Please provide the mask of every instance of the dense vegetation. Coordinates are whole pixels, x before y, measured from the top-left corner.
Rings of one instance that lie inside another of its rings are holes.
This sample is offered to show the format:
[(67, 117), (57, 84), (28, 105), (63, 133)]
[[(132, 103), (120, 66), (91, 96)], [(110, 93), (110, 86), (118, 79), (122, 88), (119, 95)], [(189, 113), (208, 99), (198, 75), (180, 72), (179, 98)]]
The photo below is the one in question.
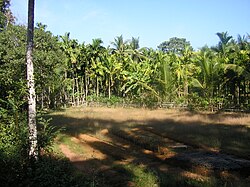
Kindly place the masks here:
[[(237, 40), (232, 38), (227, 32), (217, 33), (219, 41), (217, 45), (211, 47), (205, 46), (195, 52), (190, 44), (185, 38), (172, 38), (160, 44), (157, 50), (150, 48), (139, 48), (139, 39), (124, 40), (122, 35), (115, 38), (110, 47), (103, 47), (101, 39), (93, 39), (92, 44), (79, 44), (77, 40), (71, 39), (69, 33), (59, 37), (55, 36), (47, 30), (45, 25), (38, 23), (35, 29), (35, 44), (34, 56), (37, 102), (39, 108), (55, 108), (69, 104), (76, 106), (95, 100), (100, 101), (105, 100), (126, 102), (156, 105), (163, 102), (169, 102), (212, 110), (218, 106), (226, 108), (231, 107), (240, 107), (248, 110), (249, 98), (249, 77), (250, 47), (249, 36), (238, 36)], [(26, 27), (12, 24), (7, 27), (0, 33), (1, 47), (0, 51), (1, 59), (1, 99), (12, 98), (19, 102), (24, 101), (25, 95), (25, 53)]]
[[(109, 47), (104, 47), (101, 39), (93, 39), (91, 44), (79, 43), (76, 39), (71, 39), (69, 32), (62, 36), (54, 36), (50, 31), (46, 30), (46, 25), (39, 23), (35, 27), (34, 46), (35, 81), (37, 100), (37, 106), (40, 110), (48, 108), (53, 109), (70, 105), (79, 106), (92, 101), (123, 104), (134, 103), (144, 106), (159, 106), (163, 103), (170, 103), (176, 106), (187, 106), (193, 109), (198, 109), (214, 110), (220, 108), (233, 108), (249, 109), (250, 75), (249, 69), (250, 63), (250, 36), (239, 36), (236, 40), (226, 32), (217, 33), (218, 39), (218, 44), (212, 47), (205, 46), (195, 52), (190, 43), (183, 38), (171, 38), (167, 41), (162, 42), (157, 49), (139, 47), (139, 37), (126, 40), (121, 36), (116, 37)], [(0, 155), (1, 159), (0, 166), (2, 174), (0, 180), (10, 185), (36, 174), (22, 171), (29, 171), (29, 165), (27, 159), (27, 149), (28, 145), (27, 136), (27, 96), (25, 55), (26, 47), (26, 26), (14, 24), (14, 18), (8, 8), (10, 4), (10, 0), (0, 0), (0, 7), (0, 127)], [(45, 119), (39, 117), (38, 123), (40, 128), (39, 137), (39, 146), (40, 152), (47, 151), (55, 135), (53, 130)], [(37, 184), (33, 181), (25, 181), (30, 185)], [(44, 167), (40, 161), (36, 167)], [(15, 174), (19, 179), (10, 178)], [(40, 178), (35, 178), (37, 183)], [(65, 169), (61, 167), (61, 172)], [(43, 158), (41, 161), (47, 160)]]
[[(124, 40), (122, 36), (116, 37), (109, 47), (105, 48), (102, 44), (102, 39), (93, 39), (92, 44), (80, 44), (75, 40), (69, 38), (69, 32), (59, 38), (57, 43), (60, 47), (64, 55), (64, 59), (57, 59), (51, 72), (55, 70), (56, 79), (52, 80), (53, 85), (47, 84), (45, 89), (41, 84), (38, 100), (41, 106), (48, 106), (53, 107), (68, 103), (74, 105), (79, 105), (94, 98), (95, 99), (106, 97), (110, 99), (126, 100), (126, 103), (131, 102), (154, 105), (164, 102), (172, 102), (176, 104), (184, 104), (193, 107), (200, 107), (213, 110), (219, 105), (222, 107), (235, 107), (248, 108), (249, 98), (248, 99), (249, 87), (249, 36), (238, 36), (237, 40), (233, 39), (227, 32), (217, 33), (219, 40), (217, 45), (210, 48), (206, 46), (197, 51), (193, 50), (189, 42), (182, 38), (172, 38), (168, 41), (161, 43), (157, 50), (146, 48), (139, 48), (139, 38), (133, 38), (130, 40)], [(38, 73), (45, 76), (44, 73)]]

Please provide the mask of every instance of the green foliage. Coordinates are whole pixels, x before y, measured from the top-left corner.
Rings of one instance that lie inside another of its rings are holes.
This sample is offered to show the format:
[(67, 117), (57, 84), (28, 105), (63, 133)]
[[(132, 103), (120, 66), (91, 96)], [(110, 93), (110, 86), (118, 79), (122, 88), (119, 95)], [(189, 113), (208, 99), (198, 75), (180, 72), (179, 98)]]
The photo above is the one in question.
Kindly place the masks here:
[[(76, 40), (70, 38), (70, 32), (59, 38), (53, 35), (42, 23), (38, 23), (35, 29), (34, 46), (35, 79), (36, 83), (37, 103), (38, 108), (57, 108), (71, 104), (75, 106), (85, 102), (89, 95), (95, 95), (98, 97), (107, 97), (112, 100), (106, 103), (113, 103), (112, 97), (127, 99), (131, 101), (137, 100), (144, 103), (163, 102), (177, 102), (184, 98), (183, 102), (187, 104), (189, 95), (195, 94), (209, 102), (209, 105), (213, 105), (212, 101), (216, 98), (224, 98), (226, 103), (231, 103), (232, 106), (237, 105), (247, 106), (248, 100), (245, 94), (249, 92), (247, 85), (250, 80), (249, 63), (250, 46), (249, 41), (249, 36), (239, 36), (236, 41), (226, 32), (217, 33), (219, 41), (216, 46), (210, 48), (206, 46), (195, 52), (190, 43), (184, 38), (180, 38), (174, 37), (160, 44), (157, 50), (145, 48), (139, 48), (139, 38), (133, 38), (130, 40), (125, 40), (122, 35), (115, 38), (112, 44), (113, 48), (108, 47), (104, 47), (101, 38), (93, 39), (91, 44), (81, 44)], [(26, 28), (21, 26), (11, 24), (0, 33), (0, 85), (1, 89), (0, 98), (4, 100), (12, 93), (15, 93), (16, 100), (25, 100), (26, 89), (25, 72)], [(1, 1), (5, 3), (3, 12), (8, 10), (9, 1)], [(206, 104), (201, 104), (200, 107), (206, 107)], [(197, 101), (196, 106), (203, 102)]]
[(201, 109), (206, 110), (210, 109), (209, 108), (209, 100), (208, 102), (207, 98), (200, 97), (197, 93), (192, 93), (194, 94), (190, 94), (188, 98), (189, 100), (188, 108), (192, 111), (194, 110), (198, 110), (197, 111)]
[(134, 182), (136, 186), (141, 187), (146, 187), (159, 186), (159, 180), (157, 176), (157, 174), (152, 171), (148, 171), (148, 170), (142, 167), (133, 165), (126, 165), (125, 168), (127, 171), (127, 172), (131, 173), (132, 177), (132, 182)]
[(116, 96), (111, 96), (110, 98), (100, 95), (102, 96), (90, 95), (87, 97), (87, 101), (90, 102), (94, 102), (107, 105), (109, 106), (122, 105), (124, 100), (124, 99), (121, 98)]
[(80, 180), (82, 177), (74, 173), (74, 170), (69, 162), (60, 158), (49, 157), (43, 154), (46, 152), (50, 151), (55, 138), (58, 133), (56, 129), (48, 124), (49, 120), (45, 120), (44, 118), (39, 118), (39, 123), (38, 142), (40, 151), (44, 152), (39, 157), (38, 161), (34, 163), (30, 163), (28, 155), (28, 135), (27, 124), (26, 120), (19, 120), (18, 126), (16, 126), (13, 118), (7, 113), (8, 112), (1, 107), (0, 114), (4, 118), (8, 117), (8, 124), (5, 119), (1, 119), (0, 124), (0, 172), (1, 174), (0, 181), (3, 186), (12, 186), (18, 184), (21, 186), (80, 186), (87, 184), (85, 180)]
[(28, 141), (28, 133), (26, 125), (25, 113), (20, 113), (20, 109), (23, 103), (23, 101), (15, 100), (18, 99), (13, 96), (14, 95), (10, 95), (7, 97), (7, 101), (0, 99), (0, 151), (2, 155), (1, 156), (1, 162), (6, 163), (13, 162), (17, 162), (23, 163), (26, 159), (26, 155), (28, 144), (27, 139)]
[[(26, 151), (27, 147), (27, 128), (25, 127), (25, 123), (20, 123), (18, 127), (16, 126), (15, 125), (14, 120), (8, 120), (10, 121), (9, 123), (5, 123), (1, 122), (0, 125), (0, 140), (1, 138), (0, 148), (2, 156), (1, 158), (4, 162), (8, 160), (18, 160), (23, 156)], [(6, 112), (3, 112), (3, 110), (1, 110), (1, 115), (6, 116)]]
[(22, 185), (25, 186), (38, 186), (42, 187), (51, 186), (83, 186), (90, 186), (90, 181), (84, 177), (84, 176), (77, 173), (74, 168), (67, 159), (59, 157), (49, 156), (44, 156), (39, 159), (39, 161), (33, 166), (33, 170), (28, 170), (27, 177), (28, 180)]
[[(37, 180), (45, 180), (41, 182), (48, 183), (47, 178), (42, 178), (45, 176), (36, 175), (32, 176), (33, 178), (31, 179), (29, 175), (37, 172), (41, 172), (50, 176), (48, 172), (52, 172), (52, 170), (47, 171), (48, 167), (52, 167), (54, 165), (48, 165), (54, 163), (56, 166), (56, 161), (49, 163), (47, 160), (47, 168), (43, 167), (46, 163), (43, 158), (45, 151), (49, 151), (58, 132), (55, 128), (49, 125), (49, 121), (41, 117), (38, 119), (39, 123), (38, 140), (40, 152), (44, 153), (40, 155), (40, 161), (34, 165), (34, 163), (30, 162), (28, 154), (29, 147), (28, 136), (27, 122), (26, 117), (26, 112), (22, 112), (20, 109), (20, 105), (22, 105), (22, 101), (16, 101), (14, 97), (10, 95), (6, 100), (8, 101), (0, 100), (0, 163), (0, 181), (3, 186), (12, 186), (20, 183), (20, 186), (33, 185), (33, 182), (38, 183), (41, 187)], [(60, 182), (61, 178), (56, 175), (53, 181)], [(59, 166), (57, 171), (64, 170)], [(25, 183), (32, 180), (30, 184)], [(32, 171), (28, 168), (32, 167)], [(55, 181), (56, 177), (59, 178)], [(42, 166), (39, 164), (43, 164)], [(35, 168), (38, 167), (39, 169)]]
[(157, 70), (159, 71), (159, 79), (157, 80), (158, 84), (158, 89), (160, 93), (160, 95), (163, 101), (170, 101), (175, 99), (176, 89), (175, 80), (176, 82), (174, 75), (174, 69), (172, 66), (173, 61), (172, 60), (172, 56), (167, 55), (162, 53), (163, 52), (159, 52), (157, 56), (158, 66)]
[[(109, 100), (113, 96), (129, 99), (130, 103), (135, 102), (141, 105), (154, 105), (159, 102), (172, 102), (177, 103), (181, 101), (186, 105), (189, 97), (191, 98), (195, 95), (200, 98), (190, 99), (196, 103), (191, 103), (190, 106), (196, 106), (201, 108), (210, 110), (216, 104), (216, 100), (223, 98), (224, 106), (227, 103), (247, 102), (247, 99), (241, 99), (238, 95), (248, 92), (246, 85), (249, 80), (250, 74), (248, 70), (249, 58), (249, 43), (248, 39), (239, 38), (239, 42), (234, 41), (227, 33), (223, 33), (217, 34), (220, 40), (218, 46), (223, 45), (223, 48), (214, 48), (204, 47), (198, 51), (193, 51), (190, 43), (183, 38), (173, 38), (159, 46), (160, 51), (145, 48), (139, 49), (139, 39), (134, 38), (130, 41), (124, 40), (123, 36), (117, 36), (112, 44), (114, 48), (103, 48), (101, 39), (96, 39), (89, 45), (80, 45), (74, 44), (76, 40), (69, 39), (69, 33), (63, 37), (62, 46), (69, 62), (72, 62), (69, 54), (73, 51), (81, 51), (73, 64), (67, 66), (67, 79), (71, 79), (73, 83), (68, 90), (67, 96), (74, 105), (79, 104), (80, 98), (83, 102), (88, 99), (88, 95), (96, 95), (96, 100), (100, 97), (109, 97)], [(237, 93), (239, 89), (242, 93)], [(232, 94), (232, 97), (227, 97)]]
[(57, 127), (50, 125), (50, 123), (51, 119), (46, 119), (46, 117), (44, 115), (40, 114), (39, 113), (37, 117), (38, 123), (38, 148), (40, 152), (43, 151), (47, 152), (51, 152), (52, 150), (53, 144), (55, 139), (59, 133), (63, 130), (62, 128), (58, 129)]
[(78, 173), (72, 165), (67, 159), (57, 156), (43, 155), (45, 156), (40, 157), (39, 160), (31, 165), (28, 164), (24, 165), (10, 163), (6, 163), (3, 166), (1, 161), (1, 170), (0, 168), (1, 175), (0, 180), (2, 186), (16, 186), (18, 183), (18, 186), (37, 186), (41, 187), (50, 186), (91, 186), (91, 181), (87, 178), (82, 175), (83, 174)]
[[(3, 102), (3, 100), (0, 101), (0, 159), (0, 171), (1, 175), (0, 179), (1, 183), (6, 184), (10, 184), (18, 178), (23, 178), (23, 172), (24, 166), (27, 162), (28, 154), (27, 155), (28, 141), (28, 133), (26, 125), (26, 122), (21, 114), (16, 110), (17, 106), (13, 100), (9, 99), (9, 102)], [(11, 110), (1, 107), (5, 106)]]
[(9, 10), (10, 2), (10, 0), (0, 0), (0, 32), (6, 25), (7, 19), (6, 14)]
[[(61, 62), (65, 60), (65, 57), (61, 50), (59, 45), (58, 38), (53, 36), (51, 32), (46, 31), (46, 26), (39, 23), (35, 29), (34, 59), (35, 67), (36, 90), (38, 101), (38, 107), (54, 107), (56, 102), (62, 97), (62, 89), (67, 82), (68, 81), (63, 81), (64, 74), (64, 66), (61, 65)], [(0, 47), (0, 85), (1, 89), (0, 98), (5, 99), (9, 94), (9, 92), (15, 93), (15, 98), (18, 100), (24, 100), (26, 92), (26, 70), (25, 61), (26, 39), (26, 30), (24, 26), (11, 25), (1, 33), (0, 31), (0, 41), (2, 45)]]
[(7, 186), (11, 184), (15, 184), (16, 179), (17, 180), (22, 180), (24, 176), (25, 165), (27, 162), (28, 155), (27, 152), (28, 144), (27, 139), (28, 141), (27, 127), (26, 129), (23, 123), (23, 125), (19, 125), (19, 129), (13, 127), (13, 124), (5, 125), (7, 124), (1, 124), (0, 127), (0, 132), (1, 130), (0, 137), (0, 157), (1, 155), (0, 164), (0, 171), (1, 175), (0, 180), (3, 185), (3, 186)]
[(158, 47), (158, 49), (164, 52), (172, 53), (177, 54), (181, 54), (184, 50), (186, 46), (191, 46), (190, 42), (185, 39), (186, 38), (182, 38), (172, 37), (174, 38), (170, 38), (169, 41), (165, 41), (161, 43)]
[(25, 40), (26, 42), (25, 35), (25, 31), (24, 27), (20, 26), (9, 26), (7, 29), (0, 33), (0, 43), (2, 44), (0, 47), (0, 85), (1, 89), (0, 98), (4, 100), (8, 97), (11, 92), (12, 96), (15, 92), (15, 99), (21, 101), (25, 93), (25, 88), (26, 84), (25, 79)]

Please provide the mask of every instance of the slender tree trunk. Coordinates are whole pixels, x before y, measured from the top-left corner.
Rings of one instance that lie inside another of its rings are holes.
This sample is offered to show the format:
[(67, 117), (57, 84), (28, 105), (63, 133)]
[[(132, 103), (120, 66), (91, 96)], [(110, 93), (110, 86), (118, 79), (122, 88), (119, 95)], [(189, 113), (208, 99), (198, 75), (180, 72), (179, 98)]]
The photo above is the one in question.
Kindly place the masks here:
[(111, 78), (109, 78), (108, 87), (108, 97), (110, 100), (111, 96)]
[(72, 105), (75, 106), (75, 78), (73, 76), (73, 80), (71, 81), (73, 81), (73, 85), (72, 89), (73, 93), (72, 98)]
[(85, 97), (84, 95), (85, 99), (85, 102), (87, 102), (87, 93), (88, 95), (87, 90), (88, 92), (87, 83), (87, 73), (85, 67), (84, 70), (84, 81), (83, 79), (84, 83), (84, 88), (85, 94), (84, 92)]
[(237, 103), (240, 107), (241, 105), (241, 82), (242, 81), (238, 80), (238, 98)]
[[(66, 87), (64, 82), (63, 88), (64, 98), (64, 107), (66, 108), (68, 100), (68, 98), (67, 93), (68, 95), (66, 88), (64, 87)], [(64, 76), (64, 81), (65, 83), (67, 79), (67, 72), (65, 69)]]
[(51, 93), (51, 89), (49, 85), (48, 87), (48, 92), (47, 97), (48, 101), (48, 105), (49, 109), (51, 105), (51, 95), (50, 97)]
[(246, 84), (246, 88), (247, 100), (247, 106), (250, 102), (249, 101), (249, 82), (248, 80)]
[[(186, 78), (185, 77), (184, 86), (184, 96), (187, 97), (188, 93), (188, 82)], [(187, 105), (188, 103), (188, 101), (185, 97), (186, 103)]]
[(82, 76), (81, 78), (80, 90), (81, 94), (81, 102), (83, 106), (84, 104), (85, 99), (84, 96), (85, 95), (84, 92), (85, 92), (84, 87), (84, 79)]
[(85, 90), (86, 94), (85, 92), (85, 99), (87, 103), (88, 90), (89, 91), (88, 89), (89, 87), (89, 79), (87, 74), (86, 73), (85, 84)]
[(65, 108), (66, 108), (67, 98), (66, 89), (65, 91), (65, 86), (63, 86), (62, 95), (62, 104), (64, 107)]
[(76, 79), (75, 77), (76, 84), (75, 82), (76, 86), (76, 92), (77, 106), (81, 105), (80, 104), (80, 94), (79, 87), (79, 83), (78, 74)]
[(44, 106), (44, 90), (43, 88), (41, 95), (41, 107), (43, 110)]
[(96, 77), (96, 96), (99, 97), (99, 86), (98, 77)]
[(34, 26), (34, 8), (35, 0), (29, 0), (28, 7), (28, 19), (27, 40), (27, 51), (26, 55), (27, 65), (27, 83), (29, 96), (28, 97), (28, 119), (29, 135), (29, 139), (30, 145), (29, 154), (30, 158), (32, 158), (36, 160), (38, 157), (37, 133), (36, 120), (36, 96), (35, 91), (34, 76), (33, 57), (32, 59), (33, 47)]
[(246, 105), (247, 103), (246, 104), (247, 100), (246, 87), (246, 81), (244, 77), (243, 84), (243, 91), (244, 95), (243, 104)]

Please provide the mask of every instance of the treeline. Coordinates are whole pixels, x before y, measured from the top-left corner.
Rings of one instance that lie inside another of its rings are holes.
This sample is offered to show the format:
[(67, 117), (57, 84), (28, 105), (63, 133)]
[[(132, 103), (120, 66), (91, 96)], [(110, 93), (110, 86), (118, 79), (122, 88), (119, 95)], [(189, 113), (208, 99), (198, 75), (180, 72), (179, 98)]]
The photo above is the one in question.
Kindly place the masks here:
[(116, 98), (122, 98), (123, 101), (148, 105), (153, 105), (161, 103), (169, 102), (182, 105), (187, 105), (193, 108), (199, 107), (212, 110), (218, 107), (235, 107), (248, 108), (249, 96), (249, 73), (248, 69), (249, 61), (249, 36), (238, 36), (237, 40), (233, 39), (227, 32), (217, 33), (219, 41), (218, 44), (210, 48), (206, 46), (197, 51), (193, 50), (189, 42), (182, 38), (173, 38), (160, 44), (157, 50), (149, 48), (139, 48), (139, 38), (133, 38), (130, 40), (124, 40), (122, 36), (116, 37), (109, 47), (105, 48), (102, 44), (102, 39), (94, 39), (91, 45), (80, 44), (75, 40), (71, 40), (68, 33), (61, 37), (61, 46), (66, 57), (64, 77), (64, 81), (68, 83), (66, 87), (63, 88), (64, 94), (62, 94), (65, 101), (70, 102), (74, 105), (79, 105), (89, 100), (89, 97), (94, 96), (97, 100), (99, 97)]
[[(135, 103), (143, 105), (159, 105), (163, 103), (171, 103), (188, 106), (192, 108), (202, 108), (208, 110), (219, 108), (228, 108), (235, 107), (249, 109), (249, 81), (250, 49), (249, 36), (239, 36), (236, 40), (226, 32), (218, 33), (218, 44), (212, 47), (205, 46), (195, 52), (190, 44), (185, 38), (172, 38), (160, 44), (157, 49), (139, 47), (139, 38), (134, 38), (125, 41), (122, 36), (116, 37), (109, 47), (104, 47), (101, 39), (93, 39), (91, 44), (79, 43), (76, 39), (71, 39), (69, 33), (59, 37), (46, 30), (46, 26), (40, 23), (35, 28), (34, 60), (37, 101), (39, 108), (54, 108), (69, 105), (78, 106), (90, 101), (98, 101), (128, 103)], [(11, 100), (15, 101), (18, 106), (25, 105), (26, 88), (25, 69), (25, 55), (26, 27), (18, 25), (10, 25), (0, 33), (0, 80), (1, 92), (0, 97), (2, 101)]]

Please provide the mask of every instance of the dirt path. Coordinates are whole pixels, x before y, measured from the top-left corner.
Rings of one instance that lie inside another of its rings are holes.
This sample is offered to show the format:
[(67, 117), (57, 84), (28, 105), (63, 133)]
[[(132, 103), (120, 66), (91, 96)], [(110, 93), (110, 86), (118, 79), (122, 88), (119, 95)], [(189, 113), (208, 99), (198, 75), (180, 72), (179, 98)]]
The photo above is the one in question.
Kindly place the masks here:
[(108, 186), (133, 186), (133, 183), (125, 176), (121, 173), (115, 169), (111, 168), (113, 164), (121, 164), (121, 162), (115, 160), (110, 156), (101, 152), (99, 149), (94, 149), (87, 144), (92, 143), (103, 143), (103, 141), (90, 136), (86, 134), (81, 134), (79, 138), (72, 137), (72, 141), (76, 143), (81, 145), (82, 149), (84, 149), (86, 154), (80, 155), (72, 151), (67, 145), (61, 144), (60, 143), (60, 148), (62, 152), (73, 164), (79, 171), (83, 172), (83, 174), (94, 180), (95, 180), (96, 177), (100, 177), (105, 178), (107, 184), (103, 183), (103, 185)]
[[(124, 165), (128, 164), (143, 165), (148, 168), (157, 170), (158, 172), (176, 175), (180, 175), (186, 178), (191, 178), (200, 181), (207, 181), (209, 173), (214, 170), (218, 170), (222, 173), (225, 171), (246, 168), (250, 168), (250, 161), (242, 159), (238, 159), (228, 155), (210, 152), (205, 152), (199, 149), (195, 149), (186, 145), (167, 138), (163, 138), (151, 132), (145, 131), (141, 129), (132, 129), (128, 130), (110, 133), (108, 129), (103, 129), (102, 133), (105, 140), (88, 134), (80, 134), (76, 137), (72, 137), (72, 141), (81, 145), (85, 153), (82, 155), (77, 154), (64, 144), (61, 144), (60, 147), (64, 155), (69, 158), (72, 163), (80, 170), (89, 175), (100, 175), (105, 176), (105, 179), (109, 181), (109, 184), (131, 184), (127, 176), (123, 176), (119, 170), (113, 168), (114, 165)], [(190, 166), (198, 168), (198, 171), (187, 169), (186, 166)], [(155, 143), (149, 146), (146, 143), (153, 139), (154, 139)], [(178, 149), (178, 154), (171, 151)], [(154, 145), (158, 145), (158, 149), (155, 149)]]
[[(60, 147), (65, 156), (80, 170), (91, 175), (97, 175), (101, 173), (107, 180), (113, 184), (117, 184), (117, 180), (121, 183), (131, 184), (131, 181), (127, 180), (127, 176), (122, 176), (120, 172), (110, 166), (119, 165), (124, 165), (128, 164), (143, 165), (145, 167), (157, 170), (158, 172), (175, 175), (180, 174), (184, 177), (189, 178), (195, 179), (199, 181), (206, 181), (209, 179), (204, 175), (206, 172), (204, 169), (203, 173), (195, 173), (184, 169), (180, 167), (174, 167), (165, 163), (166, 155), (165, 156), (160, 153), (155, 152), (141, 147), (117, 136), (113, 134), (107, 133), (106, 135), (113, 140), (113, 142), (105, 141), (87, 134), (81, 134), (77, 137), (73, 137), (72, 139), (75, 143), (79, 143), (86, 152), (87, 153), (83, 155), (79, 155), (70, 150), (67, 146), (61, 144)], [(91, 170), (92, 167), (95, 166), (95, 171)], [(88, 153), (92, 152), (93, 154)]]

